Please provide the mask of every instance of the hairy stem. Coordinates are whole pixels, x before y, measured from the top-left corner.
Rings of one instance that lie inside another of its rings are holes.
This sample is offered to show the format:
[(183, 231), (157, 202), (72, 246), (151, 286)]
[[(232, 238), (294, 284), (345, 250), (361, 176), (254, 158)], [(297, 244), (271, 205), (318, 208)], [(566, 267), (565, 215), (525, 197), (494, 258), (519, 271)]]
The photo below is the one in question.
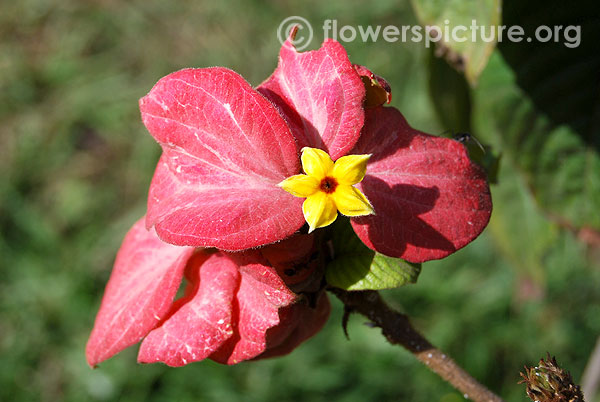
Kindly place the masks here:
[(413, 328), (407, 316), (391, 309), (376, 291), (346, 291), (335, 288), (329, 290), (336, 295), (350, 311), (355, 311), (366, 317), (382, 330), (383, 334), (390, 343), (401, 345), (415, 355), (420, 361), (462, 393), (465, 397), (477, 402), (499, 402), (503, 400), (477, 381), (450, 358), (435, 347)]

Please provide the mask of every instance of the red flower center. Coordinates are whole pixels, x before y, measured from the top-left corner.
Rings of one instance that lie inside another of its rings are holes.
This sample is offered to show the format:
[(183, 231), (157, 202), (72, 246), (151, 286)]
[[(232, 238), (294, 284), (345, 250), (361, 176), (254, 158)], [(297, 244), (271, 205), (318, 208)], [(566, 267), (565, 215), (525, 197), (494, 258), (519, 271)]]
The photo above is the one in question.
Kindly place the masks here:
[(338, 185), (338, 183), (335, 178), (330, 177), (326, 177), (321, 180), (320, 187), (321, 190), (326, 193), (333, 193)]

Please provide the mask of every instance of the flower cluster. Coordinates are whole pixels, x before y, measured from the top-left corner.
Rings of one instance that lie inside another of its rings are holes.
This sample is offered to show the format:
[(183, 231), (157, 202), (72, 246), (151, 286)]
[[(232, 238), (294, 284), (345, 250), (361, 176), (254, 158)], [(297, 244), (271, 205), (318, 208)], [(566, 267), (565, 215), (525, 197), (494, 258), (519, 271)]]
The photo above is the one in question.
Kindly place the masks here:
[[(163, 150), (150, 187), (147, 215), (129, 231), (119, 252), (85, 353), (92, 367), (140, 340), (139, 362), (163, 362), (174, 367), (208, 358), (227, 364), (288, 353), (323, 327), (330, 311), (323, 276), (326, 261), (335, 251), (319, 229), (329, 225), (341, 214), (349, 217), (354, 231), (366, 246), (380, 253), (413, 262), (442, 258), (471, 242), (486, 227), (491, 211), (491, 200), (484, 172), (470, 161), (463, 145), (453, 140), (431, 136), (411, 128), (398, 110), (382, 105), (392, 99), (389, 84), (364, 67), (351, 64), (342, 45), (327, 39), (319, 50), (299, 54), (289, 39), (281, 48), (277, 70), (255, 90), (238, 74), (226, 68), (185, 69), (163, 77), (139, 103), (144, 124)], [(177, 298), (178, 289), (185, 279), (185, 293)]]

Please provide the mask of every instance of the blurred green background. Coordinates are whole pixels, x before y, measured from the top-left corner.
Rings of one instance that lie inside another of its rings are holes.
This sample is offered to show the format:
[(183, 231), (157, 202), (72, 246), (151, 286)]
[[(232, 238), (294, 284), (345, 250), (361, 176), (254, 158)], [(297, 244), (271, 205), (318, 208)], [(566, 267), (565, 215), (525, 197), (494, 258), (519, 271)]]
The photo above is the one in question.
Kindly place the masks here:
[[(417, 42), (344, 42), (353, 63), (364, 64), (388, 80), (393, 90), (392, 105), (400, 109), (414, 127), (432, 133), (467, 130), (492, 148), (488, 156), (502, 154), (497, 184), (492, 186), (495, 208), (490, 226), (474, 243), (447, 259), (424, 264), (419, 283), (384, 293), (391, 304), (410, 315), (419, 329), (480, 381), (509, 401), (525, 401), (524, 387), (517, 384), (523, 364), (533, 365), (549, 351), (579, 382), (600, 331), (600, 169), (598, 160), (600, 128), (599, 6), (582, 1), (561, 7), (559, 2), (437, 1), (254, 1), (62, 1), (24, 0), (0, 2), (0, 401), (397, 401), (460, 401), (464, 398), (400, 348), (388, 345), (377, 329), (368, 328), (361, 317), (351, 317), (348, 342), (341, 331), (341, 306), (336, 300), (327, 328), (287, 357), (226, 367), (207, 361), (176, 369), (160, 365), (137, 365), (133, 347), (92, 370), (85, 364), (84, 349), (117, 250), (127, 229), (144, 213), (147, 191), (160, 150), (141, 123), (137, 103), (160, 77), (183, 67), (228, 66), (256, 86), (276, 68), (279, 45), (276, 32), (281, 19), (298, 14), (311, 21), (315, 33), (311, 48), (320, 46), (324, 19), (337, 19), (340, 26), (432, 24), (450, 17), (452, 25), (479, 18), (482, 23), (498, 21), (532, 27), (542, 24), (581, 24), (581, 45), (570, 49), (560, 42), (530, 42), (438, 47), (436, 52)], [(468, 82), (444, 61), (458, 66), (462, 54)]]

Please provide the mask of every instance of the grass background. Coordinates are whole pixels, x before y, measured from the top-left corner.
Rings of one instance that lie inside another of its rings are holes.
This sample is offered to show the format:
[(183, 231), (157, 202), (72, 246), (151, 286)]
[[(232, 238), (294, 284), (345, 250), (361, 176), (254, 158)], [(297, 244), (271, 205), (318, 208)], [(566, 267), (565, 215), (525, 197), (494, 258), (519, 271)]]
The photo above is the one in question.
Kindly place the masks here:
[[(314, 24), (313, 49), (323, 40), (321, 25), (326, 18), (335, 18), (343, 25), (405, 25), (417, 23), (410, 3), (398, 1), (282, 1), (166, 2), (154, 0), (124, 2), (113, 0), (78, 1), (23, 0), (0, 2), (0, 400), (23, 401), (372, 401), (403, 400), (452, 402), (465, 399), (401, 349), (389, 346), (377, 330), (366, 327), (360, 317), (350, 319), (350, 342), (341, 331), (341, 308), (337, 300), (327, 328), (287, 357), (226, 367), (207, 361), (178, 369), (136, 364), (134, 347), (92, 370), (85, 364), (84, 349), (117, 250), (127, 229), (144, 213), (147, 190), (160, 150), (141, 124), (137, 102), (160, 77), (183, 67), (227, 66), (242, 74), (253, 86), (261, 83), (276, 67), (278, 48), (276, 28), (287, 15), (302, 15)], [(465, 249), (444, 260), (425, 264), (418, 284), (384, 293), (391, 304), (409, 314), (427, 337), (482, 382), (511, 402), (525, 400), (524, 388), (516, 384), (523, 364), (533, 365), (549, 351), (579, 380), (600, 331), (600, 255), (570, 232), (550, 222), (523, 191), (514, 187), (510, 169), (501, 170), (499, 184), (492, 187), (493, 194), (508, 194), (515, 202), (508, 207), (536, 218), (535, 222), (507, 222), (514, 225), (541, 225), (553, 246), (539, 251), (536, 237), (528, 238), (522, 246), (536, 256), (535, 264), (517, 257), (492, 228)], [(429, 93), (426, 64), (429, 53), (421, 43), (353, 42), (345, 45), (353, 62), (366, 65), (387, 79), (393, 90), (393, 105), (401, 110), (413, 126), (436, 135), (452, 128), (440, 124)]]

